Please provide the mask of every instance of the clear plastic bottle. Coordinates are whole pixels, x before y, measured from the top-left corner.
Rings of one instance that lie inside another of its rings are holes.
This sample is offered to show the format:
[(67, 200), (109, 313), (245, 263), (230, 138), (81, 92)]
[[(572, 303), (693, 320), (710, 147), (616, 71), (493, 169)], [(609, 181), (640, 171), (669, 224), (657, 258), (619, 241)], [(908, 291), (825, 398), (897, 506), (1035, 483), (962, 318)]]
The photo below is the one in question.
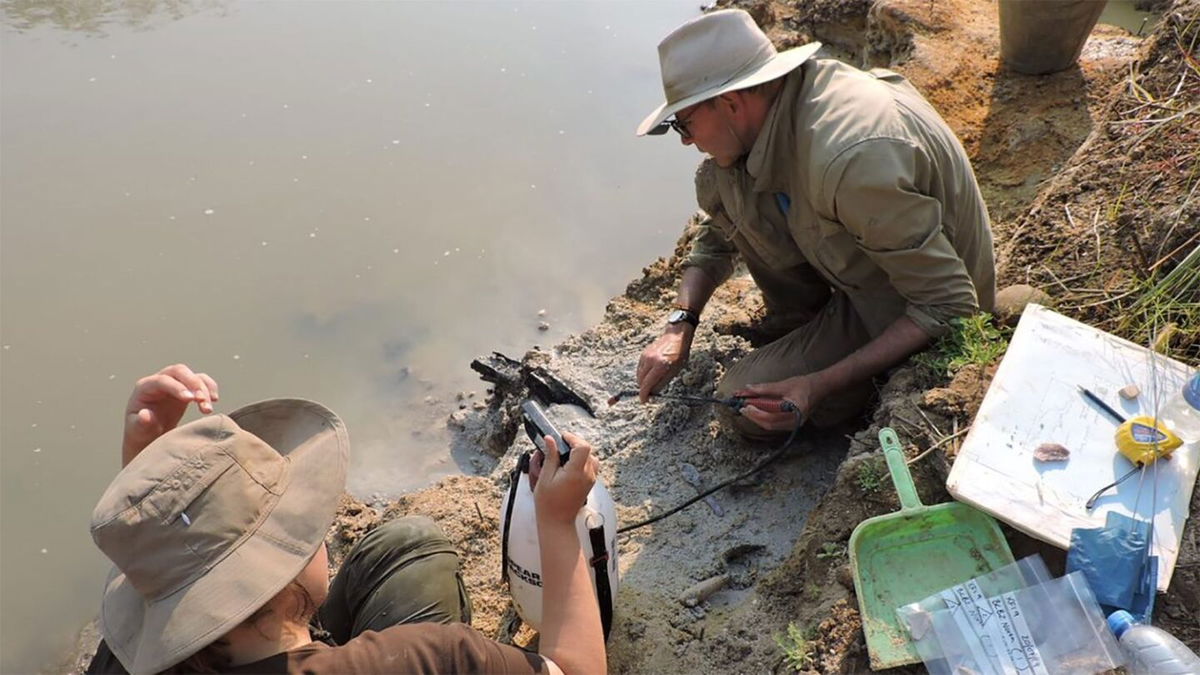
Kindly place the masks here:
[(1200, 442), (1200, 372), (1197, 372), (1180, 390), (1173, 393), (1159, 412), (1158, 416), (1166, 425), (1170, 429), (1186, 443)]
[(1119, 610), (1109, 615), (1108, 620), (1109, 627), (1117, 637), (1120, 646), (1129, 660), (1126, 668), (1130, 675), (1200, 675), (1200, 658), (1183, 643), (1166, 631), (1150, 625), (1137, 624), (1127, 611)]

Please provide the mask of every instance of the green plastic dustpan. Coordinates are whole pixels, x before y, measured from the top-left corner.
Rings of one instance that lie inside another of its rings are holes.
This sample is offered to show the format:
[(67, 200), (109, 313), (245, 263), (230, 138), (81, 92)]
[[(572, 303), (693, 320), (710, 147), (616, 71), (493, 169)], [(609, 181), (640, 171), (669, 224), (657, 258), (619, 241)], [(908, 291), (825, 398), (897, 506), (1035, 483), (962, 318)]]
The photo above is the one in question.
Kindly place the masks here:
[(879, 670), (922, 661), (905, 630), (895, 613), (898, 608), (1014, 562), (1014, 558), (996, 522), (988, 515), (965, 504), (955, 502), (924, 506), (919, 499), (896, 434), (891, 428), (883, 428), (878, 435), (901, 505), (900, 512), (871, 518), (860, 523), (851, 534), (849, 549), (857, 596), (872, 669)]

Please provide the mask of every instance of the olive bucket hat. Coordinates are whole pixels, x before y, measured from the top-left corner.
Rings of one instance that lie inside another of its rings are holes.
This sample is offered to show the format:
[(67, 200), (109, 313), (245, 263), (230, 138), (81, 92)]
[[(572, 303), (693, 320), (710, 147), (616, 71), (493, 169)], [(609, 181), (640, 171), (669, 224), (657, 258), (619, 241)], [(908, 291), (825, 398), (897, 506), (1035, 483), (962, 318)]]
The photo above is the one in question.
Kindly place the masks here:
[(344, 487), (349, 450), (348, 434), (340, 417), (316, 402), (293, 399), (274, 399), (245, 406), (227, 415), (211, 415), (169, 431), (147, 446), (115, 477), (94, 510), (91, 526), (93, 540), (115, 565), (106, 582), (99, 619), (101, 635), (122, 664), (133, 674), (158, 672), (188, 658), (228, 632), (269, 601), (301, 572), (324, 540)]
[(779, 52), (746, 11), (735, 9), (711, 12), (686, 22), (663, 39), (658, 47), (665, 102), (646, 117), (637, 129), (637, 136), (662, 134), (668, 129), (662, 122), (679, 110), (730, 91), (748, 88), (786, 75), (812, 57), (822, 45), (816, 42)]

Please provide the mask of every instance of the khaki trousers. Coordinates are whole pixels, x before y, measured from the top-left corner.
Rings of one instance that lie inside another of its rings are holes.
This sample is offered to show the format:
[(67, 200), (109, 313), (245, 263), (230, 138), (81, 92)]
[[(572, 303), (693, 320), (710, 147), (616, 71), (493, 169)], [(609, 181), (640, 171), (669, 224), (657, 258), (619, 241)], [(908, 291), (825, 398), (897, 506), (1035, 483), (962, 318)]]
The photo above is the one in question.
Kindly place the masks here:
[[(747, 385), (773, 382), (823, 369), (839, 361), (870, 341), (871, 336), (845, 294), (836, 290), (811, 320), (801, 324), (782, 337), (752, 352), (729, 368), (718, 386), (717, 395), (725, 398)], [(821, 400), (812, 412), (808, 422), (821, 427), (830, 426), (844, 421), (859, 413), (871, 398), (874, 386), (869, 380)], [(773, 440), (784, 434), (762, 429), (747, 418), (724, 407), (717, 407), (723, 422), (747, 438)]]

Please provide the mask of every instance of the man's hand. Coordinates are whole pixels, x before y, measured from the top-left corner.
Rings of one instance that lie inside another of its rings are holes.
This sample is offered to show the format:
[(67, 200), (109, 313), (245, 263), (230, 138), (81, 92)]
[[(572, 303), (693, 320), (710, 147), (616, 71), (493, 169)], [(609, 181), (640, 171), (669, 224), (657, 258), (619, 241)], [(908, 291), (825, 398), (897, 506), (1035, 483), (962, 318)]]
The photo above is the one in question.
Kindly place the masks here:
[(599, 462), (592, 454), (590, 445), (580, 437), (570, 433), (564, 433), (563, 437), (571, 446), (569, 461), (565, 466), (559, 466), (560, 456), (556, 443), (550, 436), (545, 437), (547, 452), (534, 454), (530, 474), (537, 472), (538, 476), (534, 489), (535, 511), (539, 522), (569, 524), (573, 529), (576, 516), (580, 509), (584, 505), (597, 477)]
[(783, 412), (778, 410), (778, 406), (756, 406), (752, 400), (742, 408), (741, 414), (766, 430), (779, 431), (791, 431), (809, 417), (811, 411), (827, 393), (817, 374), (804, 374), (776, 382), (761, 384), (751, 384), (733, 394), (751, 399), (776, 399), (790, 401), (795, 407), (795, 411)]
[(126, 406), (122, 452), (122, 466), (127, 465), (137, 454), (158, 437), (176, 427), (190, 403), (195, 402), (201, 412), (207, 414), (213, 412), (213, 404), (219, 400), (218, 386), (214, 379), (203, 373), (196, 373), (185, 364), (175, 364), (138, 380)]
[(669, 326), (663, 334), (643, 351), (637, 367), (637, 380), (639, 391), (639, 400), (643, 403), (647, 402), (652, 393), (661, 388), (683, 368), (687, 361), (695, 329), (688, 323), (680, 323)]

